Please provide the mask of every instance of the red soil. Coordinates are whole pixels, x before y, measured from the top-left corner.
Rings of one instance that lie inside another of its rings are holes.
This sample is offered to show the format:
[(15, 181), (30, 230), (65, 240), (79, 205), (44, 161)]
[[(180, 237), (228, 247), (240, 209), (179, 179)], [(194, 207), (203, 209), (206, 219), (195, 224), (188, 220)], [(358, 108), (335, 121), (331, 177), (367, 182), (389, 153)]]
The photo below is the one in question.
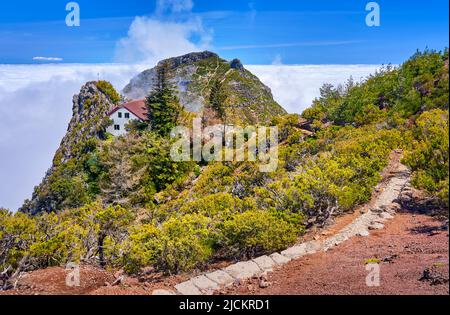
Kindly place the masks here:
[[(259, 288), (259, 279), (252, 279), (221, 292), (222, 294), (305, 295), (369, 294), (373, 295), (380, 294), (398, 295), (415, 294), (449, 294), (449, 286), (448, 282), (449, 272), (449, 238), (448, 230), (442, 229), (442, 223), (428, 216), (404, 213), (397, 214), (393, 220), (387, 223), (385, 229), (378, 231), (373, 231), (369, 237), (357, 237), (349, 240), (325, 253), (318, 253), (295, 260), (268, 275), (268, 281), (271, 285), (267, 289)], [(381, 260), (380, 267), (380, 287), (368, 287), (365, 282), (368, 272), (365, 268), (365, 261), (375, 258)], [(419, 281), (427, 267), (433, 270), (433, 274), (439, 276), (444, 279), (444, 283), (432, 285), (430, 281)]]

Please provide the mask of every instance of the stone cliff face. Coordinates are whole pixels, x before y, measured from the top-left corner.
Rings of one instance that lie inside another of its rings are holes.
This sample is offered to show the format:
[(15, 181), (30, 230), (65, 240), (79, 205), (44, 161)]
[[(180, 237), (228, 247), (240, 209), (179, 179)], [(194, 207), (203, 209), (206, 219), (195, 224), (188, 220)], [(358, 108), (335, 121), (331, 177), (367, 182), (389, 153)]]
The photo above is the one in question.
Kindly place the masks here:
[[(104, 139), (104, 131), (106, 126), (109, 122), (108, 113), (116, 106), (109, 95), (101, 90), (99, 82), (88, 82), (81, 88), (80, 93), (73, 97), (73, 115), (68, 127), (67, 133), (62, 140), (60, 146), (55, 154), (51, 168), (48, 170), (43, 180), (35, 189), (33, 193), (32, 200), (27, 200), (20, 211), (28, 213), (34, 214), (44, 211), (49, 212), (59, 210), (57, 206), (64, 197), (64, 193), (68, 190), (73, 190), (78, 188), (75, 186), (83, 181), (77, 181), (77, 175), (82, 164), (79, 159), (87, 148), (92, 145), (94, 140)], [(73, 182), (60, 180), (66, 176), (74, 178)]]
[(60, 158), (62, 163), (68, 159), (75, 157), (77, 153), (74, 149), (79, 143), (93, 138), (102, 139), (104, 136), (104, 128), (107, 123), (108, 118), (108, 114), (116, 106), (106, 94), (98, 87), (97, 82), (88, 82), (81, 88), (80, 93), (73, 97), (73, 113), (72, 118), (69, 124), (67, 132), (61, 143), (60, 147), (56, 154), (55, 158)]
[[(156, 67), (144, 71), (132, 79), (128, 85), (123, 90), (124, 97), (125, 96), (132, 99), (141, 99), (147, 96), (152, 89), (154, 80), (156, 75), (156, 68), (167, 61), (172, 72), (173, 80), (177, 85), (180, 96), (185, 96), (187, 93), (186, 87), (192, 79), (192, 77), (195, 72), (196, 68), (194, 64), (199, 61), (211, 58), (220, 58), (216, 54), (209, 52), (202, 52), (198, 53), (193, 53), (182, 56), (160, 61)], [(196, 109), (186, 102), (184, 106), (188, 109)], [(180, 68), (184, 68), (182, 72)]]
[[(212, 80), (217, 79), (224, 83), (228, 97), (226, 105), (230, 111), (230, 115), (235, 123), (257, 123), (268, 122), (272, 117), (285, 114), (285, 110), (273, 100), (272, 91), (255, 76), (246, 69), (237, 58), (230, 62), (220, 58), (216, 53), (205, 51), (168, 59), (160, 62), (158, 66), (164, 62), (168, 63), (172, 82), (176, 87), (181, 104), (187, 111), (199, 113), (204, 109), (208, 99)], [(123, 89), (123, 94), (130, 99), (140, 99), (146, 97), (152, 89), (157, 66), (141, 73), (131, 80), (129, 84)]]

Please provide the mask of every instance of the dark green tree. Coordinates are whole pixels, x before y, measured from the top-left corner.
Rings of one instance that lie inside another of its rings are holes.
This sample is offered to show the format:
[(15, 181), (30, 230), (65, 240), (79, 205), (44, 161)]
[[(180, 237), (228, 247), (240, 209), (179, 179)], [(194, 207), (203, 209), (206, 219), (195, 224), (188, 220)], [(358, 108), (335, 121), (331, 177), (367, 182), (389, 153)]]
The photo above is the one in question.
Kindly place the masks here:
[(224, 90), (224, 88), (223, 84), (220, 80), (216, 79), (212, 82), (212, 85), (209, 100), (209, 105), (217, 114), (220, 119), (226, 124), (226, 116), (225, 103), (227, 99), (227, 96)]
[(158, 66), (153, 88), (149, 95), (147, 96), (146, 101), (148, 112), (148, 116), (151, 127), (154, 131), (162, 136), (167, 136), (176, 125), (179, 117), (182, 111), (179, 100), (169, 79), (169, 65), (166, 61)]

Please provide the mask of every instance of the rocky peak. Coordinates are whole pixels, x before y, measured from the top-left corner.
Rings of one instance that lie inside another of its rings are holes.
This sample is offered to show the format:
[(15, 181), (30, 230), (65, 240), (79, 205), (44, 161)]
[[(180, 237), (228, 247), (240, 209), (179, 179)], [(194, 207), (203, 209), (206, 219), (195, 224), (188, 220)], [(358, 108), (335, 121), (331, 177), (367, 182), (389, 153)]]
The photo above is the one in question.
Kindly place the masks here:
[(62, 141), (56, 157), (61, 160), (56, 162), (63, 162), (74, 157), (74, 147), (80, 142), (85, 141), (91, 138), (103, 138), (104, 126), (108, 117), (108, 113), (116, 106), (107, 94), (99, 88), (99, 82), (91, 81), (81, 87), (79, 94), (74, 95), (73, 100), (73, 114), (66, 134)]
[[(245, 68), (239, 59), (234, 59), (230, 62), (221, 58), (217, 54), (207, 51), (202, 52), (196, 52), (164, 60), (157, 64), (168, 63), (170, 69), (168, 74), (176, 90), (182, 106), (188, 111), (196, 113), (202, 113), (208, 103), (212, 82), (217, 79), (222, 82), (227, 95), (227, 103), (224, 107), (229, 107), (231, 112), (228, 118), (232, 117), (233, 123), (258, 123), (270, 121), (274, 116), (286, 114), (282, 107), (274, 101), (273, 96), (269, 88), (263, 84), (260, 80)], [(143, 99), (152, 91), (157, 67), (144, 71), (132, 79), (128, 85), (123, 89), (124, 96), (130, 99)]]
[(244, 66), (243, 65), (239, 59), (233, 59), (230, 63), (230, 67), (233, 69), (235, 69), (239, 71), (243, 71), (244, 70)]
[(176, 57), (171, 58), (163, 60), (158, 63), (158, 66), (163, 65), (161, 64), (167, 63), (169, 64), (171, 69), (174, 69), (183, 65), (187, 65), (195, 63), (199, 61), (200, 61), (211, 58), (218, 58), (220, 57), (216, 54), (212, 52), (208, 51), (205, 51), (201, 52), (195, 52)]
[[(57, 205), (61, 202), (60, 197), (61, 191), (53, 191), (52, 187), (60, 187), (60, 177), (71, 172), (74, 179), (77, 175), (78, 169), (71, 169), (69, 165), (80, 165), (73, 162), (81, 158), (89, 148), (93, 146), (96, 139), (104, 139), (105, 128), (109, 122), (109, 118), (108, 113), (116, 106), (115, 101), (118, 96), (112, 86), (107, 81), (91, 81), (82, 86), (79, 93), (73, 96), (73, 115), (68, 126), (67, 132), (61, 142), (60, 146), (55, 154), (52, 166), (47, 172), (42, 182), (36, 187), (31, 200), (27, 200), (20, 211), (27, 213), (34, 214), (44, 211), (49, 212), (54, 211), (58, 208)], [(70, 185), (75, 185), (76, 180), (67, 185), (73, 189)]]

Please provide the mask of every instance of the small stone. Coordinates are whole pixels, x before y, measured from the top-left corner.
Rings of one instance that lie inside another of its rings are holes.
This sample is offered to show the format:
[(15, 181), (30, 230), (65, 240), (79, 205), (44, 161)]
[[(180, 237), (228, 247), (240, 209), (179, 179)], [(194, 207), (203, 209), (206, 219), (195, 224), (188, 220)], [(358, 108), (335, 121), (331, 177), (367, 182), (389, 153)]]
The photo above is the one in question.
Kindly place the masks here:
[(120, 270), (116, 272), (115, 271), (114, 276), (116, 279), (122, 276), (123, 275), (123, 271), (121, 270)]
[(240, 70), (238, 71), (243, 71), (244, 69), (244, 67), (239, 59), (233, 59), (230, 64), (230, 67), (233, 69)]
[(275, 253), (269, 256), (277, 265), (282, 265), (288, 263), (291, 259), (278, 253)]
[(360, 231), (356, 234), (357, 236), (366, 237), (370, 235), (369, 231), (367, 230), (362, 230)]
[(386, 212), (383, 212), (379, 214), (380, 218), (384, 219), (389, 220), (394, 218), (390, 213)]
[(382, 223), (374, 222), (370, 225), (368, 226), (369, 230), (380, 230), (384, 228), (384, 225)]
[(274, 266), (276, 265), (275, 261), (274, 261), (268, 256), (265, 255), (254, 259), (253, 260), (259, 267), (261, 270), (266, 271), (272, 271)]
[(265, 289), (263, 288), (268, 288), (271, 284), (271, 283), (265, 280), (260, 280), (259, 285), (259, 287)]
[(321, 250), (323, 246), (323, 242), (317, 241), (312, 241), (304, 243), (306, 250), (306, 254), (313, 254)]
[(207, 294), (211, 294), (215, 291), (214, 290), (218, 289), (219, 285), (215, 282), (206, 277), (207, 276), (202, 275), (191, 279), (192, 283), (203, 292)]
[(248, 261), (246, 262), (239, 262), (224, 269), (222, 270), (226, 272), (234, 278), (239, 280), (242, 279), (251, 278), (253, 275), (258, 274), (262, 271), (256, 263), (252, 261)]
[(265, 272), (264, 273), (260, 275), (259, 279), (262, 280), (263, 280), (267, 281), (268, 279), (268, 274), (269, 273)]
[(370, 210), (370, 212), (375, 213), (379, 213), (383, 212), (383, 207), (379, 207), (381, 208), (374, 208)]
[(175, 288), (180, 294), (185, 295), (202, 295), (202, 292), (190, 281), (186, 281), (175, 286)]
[(297, 245), (289, 248), (286, 250), (281, 252), (282, 255), (291, 259), (294, 259), (299, 258), (303, 256), (307, 253), (305, 244), (300, 244), (302, 245)]

